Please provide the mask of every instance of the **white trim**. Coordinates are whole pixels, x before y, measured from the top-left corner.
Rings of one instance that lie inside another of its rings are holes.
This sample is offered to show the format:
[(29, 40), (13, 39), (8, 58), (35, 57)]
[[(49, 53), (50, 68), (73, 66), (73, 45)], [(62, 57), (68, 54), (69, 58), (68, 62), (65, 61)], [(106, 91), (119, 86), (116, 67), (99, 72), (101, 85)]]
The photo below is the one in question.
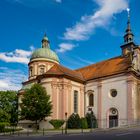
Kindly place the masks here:
[(35, 58), (33, 59), (28, 63), (30, 63), (31, 62), (43, 60), (45, 61), (54, 62), (58, 64), (60, 63), (58, 61), (45, 58)]

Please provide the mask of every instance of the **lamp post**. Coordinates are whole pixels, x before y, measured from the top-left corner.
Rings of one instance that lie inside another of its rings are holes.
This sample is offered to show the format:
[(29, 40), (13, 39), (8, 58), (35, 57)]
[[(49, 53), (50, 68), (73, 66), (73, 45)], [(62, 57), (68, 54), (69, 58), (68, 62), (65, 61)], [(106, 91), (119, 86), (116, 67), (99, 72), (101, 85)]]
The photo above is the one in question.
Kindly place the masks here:
[(65, 130), (65, 134), (67, 134), (67, 112), (65, 112), (65, 124), (66, 122)]
[(92, 133), (93, 123), (93, 117), (92, 119), (93, 115), (93, 111), (91, 109), (91, 116), (90, 117), (91, 121), (90, 119), (91, 123), (91, 131)]

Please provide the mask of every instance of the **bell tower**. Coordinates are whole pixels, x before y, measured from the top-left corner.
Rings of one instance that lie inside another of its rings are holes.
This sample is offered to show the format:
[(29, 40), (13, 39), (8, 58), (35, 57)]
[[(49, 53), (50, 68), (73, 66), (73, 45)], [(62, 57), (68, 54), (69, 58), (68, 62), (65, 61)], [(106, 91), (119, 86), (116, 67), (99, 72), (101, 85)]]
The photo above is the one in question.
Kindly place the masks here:
[(134, 36), (131, 30), (130, 19), (130, 9), (127, 9), (128, 15), (127, 28), (125, 32), (127, 33), (124, 35), (124, 42), (126, 43), (133, 42), (133, 38)]
[(124, 43), (121, 47), (122, 51), (122, 55), (124, 56), (128, 56), (129, 54), (133, 52), (133, 50), (136, 46), (134, 42), (134, 36), (131, 29), (130, 16), (130, 10), (131, 9), (127, 8), (128, 16), (127, 27), (125, 31), (124, 39)]

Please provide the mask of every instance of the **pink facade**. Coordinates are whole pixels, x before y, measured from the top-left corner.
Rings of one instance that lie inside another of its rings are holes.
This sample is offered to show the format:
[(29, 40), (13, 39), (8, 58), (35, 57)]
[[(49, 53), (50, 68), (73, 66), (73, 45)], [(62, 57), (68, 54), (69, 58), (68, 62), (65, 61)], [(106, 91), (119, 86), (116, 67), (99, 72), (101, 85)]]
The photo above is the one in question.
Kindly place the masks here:
[[(51, 84), (52, 92), (51, 96), (52, 98), (53, 110), (52, 119), (66, 119), (65, 113), (67, 113), (67, 117), (71, 115), (73, 112), (73, 102), (74, 102), (73, 100), (74, 90), (72, 90), (72, 86), (74, 89), (74, 87), (71, 82), (70, 80), (65, 79), (61, 79), (61, 80), (56, 78), (55, 80), (54, 78)], [(77, 87), (76, 85), (76, 89), (78, 88), (79, 97), (78, 98), (79, 105), (78, 106), (78, 111), (79, 109), (78, 113), (80, 116), (84, 116), (84, 91), (83, 86), (78, 85), (80, 86)]]

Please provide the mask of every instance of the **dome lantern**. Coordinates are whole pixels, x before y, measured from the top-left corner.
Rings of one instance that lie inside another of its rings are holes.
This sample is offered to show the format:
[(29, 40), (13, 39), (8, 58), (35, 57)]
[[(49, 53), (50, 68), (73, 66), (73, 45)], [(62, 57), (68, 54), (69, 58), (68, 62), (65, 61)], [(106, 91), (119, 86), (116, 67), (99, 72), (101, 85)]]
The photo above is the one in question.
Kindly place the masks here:
[(41, 42), (42, 42), (42, 47), (38, 49), (35, 50), (32, 54), (30, 60), (30, 62), (38, 60), (36, 61), (40, 60), (43, 60), (52, 62), (59, 63), (59, 59), (56, 53), (50, 49), (50, 44), (48, 43), (50, 43), (48, 38), (47, 38), (46, 34), (45, 34)]
[(50, 43), (48, 37), (47, 38), (46, 34), (45, 32), (43, 39), (42, 40), (42, 48), (50, 48), (50, 44), (49, 46)]

